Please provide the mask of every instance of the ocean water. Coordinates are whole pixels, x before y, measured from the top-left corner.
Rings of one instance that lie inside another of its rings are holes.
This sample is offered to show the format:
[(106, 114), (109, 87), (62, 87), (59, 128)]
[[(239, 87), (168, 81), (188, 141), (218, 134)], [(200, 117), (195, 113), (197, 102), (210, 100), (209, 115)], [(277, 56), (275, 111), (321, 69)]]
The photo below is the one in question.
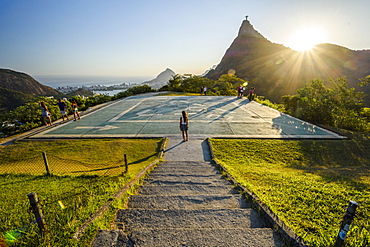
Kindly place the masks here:
[(54, 88), (70, 86), (73, 87), (82, 87), (83, 85), (87, 86), (102, 85), (106, 86), (117, 85), (124, 83), (129, 84), (139, 84), (146, 81), (153, 79), (154, 78), (148, 77), (96, 77), (74, 76), (34, 76), (34, 79), (44, 85)]

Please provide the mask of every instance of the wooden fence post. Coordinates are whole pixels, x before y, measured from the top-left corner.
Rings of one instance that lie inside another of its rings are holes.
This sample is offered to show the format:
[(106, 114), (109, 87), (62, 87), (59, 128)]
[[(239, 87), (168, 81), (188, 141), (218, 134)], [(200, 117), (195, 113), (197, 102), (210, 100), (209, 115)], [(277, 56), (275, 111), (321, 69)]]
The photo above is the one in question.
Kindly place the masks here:
[(32, 212), (34, 213), (39, 229), (43, 232), (46, 228), (46, 224), (42, 212), (41, 208), (39, 204), (38, 198), (35, 192), (31, 192), (33, 193), (28, 194), (28, 198), (31, 206)]
[(334, 247), (341, 247), (343, 244), (350, 227), (350, 225), (355, 215), (355, 212), (358, 205), (357, 203), (353, 201), (349, 201), (349, 204), (347, 209), (343, 217), (343, 219), (341, 223), (341, 227), (336, 240)]
[(48, 162), (47, 157), (45, 152), (42, 152), (43, 157), (46, 170), (47, 175), (50, 175), (50, 171)]
[(127, 156), (128, 155), (124, 154), (125, 169), (125, 172), (123, 173), (127, 173), (128, 171), (128, 165)]

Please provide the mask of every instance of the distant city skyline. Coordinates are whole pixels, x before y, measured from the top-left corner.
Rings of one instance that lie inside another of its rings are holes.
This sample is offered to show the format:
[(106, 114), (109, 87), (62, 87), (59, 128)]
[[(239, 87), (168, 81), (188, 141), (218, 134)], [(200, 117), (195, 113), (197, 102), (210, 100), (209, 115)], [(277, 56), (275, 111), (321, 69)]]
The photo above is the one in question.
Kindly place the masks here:
[(96, 0), (62, 1), (20, 0), (1, 0), (0, 5), (0, 67), (23, 72), (35, 77), (56, 75), (65, 76), (118, 77), (138, 77), (153, 78), (168, 67), (179, 74), (189, 73), (199, 75), (220, 62), (227, 49), (236, 37), (240, 26), (246, 16), (255, 29), (272, 42), (299, 49), (299, 44), (303, 43), (302, 33), (310, 31), (311, 36), (316, 35), (314, 42), (330, 43), (340, 45), (353, 50), (370, 49), (370, 16), (367, 12), (370, 8), (370, 1), (366, 0), (322, 0), (302, 1), (282, 0), (278, 1), (270, 0), (255, 1), (249, 0), (196, 0), (180, 1), (158, 0), (137, 1), (117, 0), (100, 1)]

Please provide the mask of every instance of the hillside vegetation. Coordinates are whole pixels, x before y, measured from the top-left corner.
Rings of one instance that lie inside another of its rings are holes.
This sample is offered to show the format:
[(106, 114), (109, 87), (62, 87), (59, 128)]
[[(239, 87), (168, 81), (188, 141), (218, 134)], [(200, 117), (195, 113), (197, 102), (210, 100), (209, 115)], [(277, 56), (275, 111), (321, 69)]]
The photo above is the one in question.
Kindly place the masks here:
[(38, 96), (56, 96), (61, 94), (58, 91), (50, 87), (43, 85), (27, 74), (7, 69), (0, 69), (0, 113), (4, 113), (28, 102)]

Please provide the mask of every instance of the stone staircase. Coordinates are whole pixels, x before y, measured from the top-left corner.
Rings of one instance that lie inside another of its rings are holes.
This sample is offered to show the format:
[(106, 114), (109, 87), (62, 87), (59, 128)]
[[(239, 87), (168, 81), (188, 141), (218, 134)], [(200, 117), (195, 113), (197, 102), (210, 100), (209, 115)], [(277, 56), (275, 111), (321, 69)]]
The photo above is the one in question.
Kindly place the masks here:
[(266, 227), (258, 215), (234, 189), (228, 181), (224, 179), (216, 168), (208, 162), (196, 161), (167, 161), (160, 164), (144, 182), (137, 195), (130, 196), (127, 209), (118, 210), (115, 223), (120, 230), (105, 231), (101, 229), (91, 246), (143, 246), (147, 247), (158, 246), (276, 246), (282, 246), (273, 230)]

